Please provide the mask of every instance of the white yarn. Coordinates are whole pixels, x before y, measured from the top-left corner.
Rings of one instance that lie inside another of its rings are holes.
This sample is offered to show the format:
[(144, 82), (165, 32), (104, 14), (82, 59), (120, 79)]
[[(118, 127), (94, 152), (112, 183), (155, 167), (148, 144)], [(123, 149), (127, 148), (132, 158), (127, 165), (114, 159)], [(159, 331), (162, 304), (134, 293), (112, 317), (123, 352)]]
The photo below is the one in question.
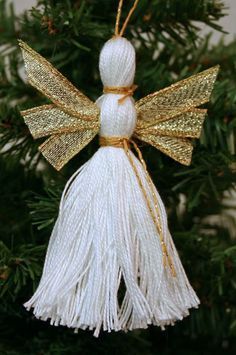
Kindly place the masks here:
[[(100, 57), (99, 66), (101, 78), (104, 86), (123, 86), (128, 87), (132, 85), (134, 81), (135, 69), (135, 51), (131, 43), (123, 37), (111, 38), (104, 46), (101, 52)], [(136, 113), (133, 97), (127, 97), (123, 103), (119, 104), (118, 99), (124, 95), (112, 94), (104, 94), (96, 101), (101, 110), (100, 116), (101, 122), (100, 135), (105, 136), (131, 136), (134, 130), (136, 122)]]
[(100, 75), (104, 86), (130, 86), (133, 84), (135, 72), (135, 51), (131, 43), (126, 39), (122, 37), (114, 37), (105, 43), (100, 54), (99, 65)]
[[(168, 230), (166, 212), (158, 192), (155, 191), (159, 206), (161, 224), (167, 248), (170, 252), (177, 276), (173, 277), (168, 268), (164, 268), (160, 239), (133, 169), (123, 149), (112, 147), (101, 147), (94, 156), (71, 177), (66, 186), (61, 200), (59, 214), (49, 244), (42, 277), (39, 285), (34, 295), (25, 305), (28, 309), (33, 307), (35, 316), (44, 320), (51, 319), (51, 324), (59, 324), (78, 329), (94, 329), (94, 335), (98, 336), (100, 329), (109, 331), (128, 330), (147, 327), (151, 323), (163, 327), (183, 318), (191, 307), (197, 307), (199, 301), (188, 281)], [(100, 57), (100, 70), (104, 86), (129, 86), (133, 84), (135, 68), (135, 53), (131, 44), (125, 38), (115, 38), (107, 42), (103, 48)], [(128, 96), (122, 104), (118, 104), (118, 100), (122, 95), (104, 94), (97, 102), (101, 109), (101, 127), (100, 134), (104, 136), (132, 136), (136, 121), (136, 115), (133, 99)], [(135, 165), (153, 207), (154, 201), (143, 167), (138, 159), (130, 152)], [(122, 298), (120, 293), (121, 283), (126, 292)]]

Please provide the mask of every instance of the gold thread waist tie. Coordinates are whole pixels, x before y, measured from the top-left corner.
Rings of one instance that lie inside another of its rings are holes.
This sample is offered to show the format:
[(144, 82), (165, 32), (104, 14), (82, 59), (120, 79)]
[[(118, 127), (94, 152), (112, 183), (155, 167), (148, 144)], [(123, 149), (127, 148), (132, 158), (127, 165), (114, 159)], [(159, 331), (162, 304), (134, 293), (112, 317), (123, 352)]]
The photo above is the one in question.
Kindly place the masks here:
[(125, 95), (118, 99), (119, 104), (122, 104), (127, 97), (132, 96), (133, 96), (134, 91), (136, 90), (138, 86), (134, 84), (133, 85), (128, 87), (124, 86), (104, 86), (103, 91), (103, 93), (107, 93), (120, 94)]
[[(159, 211), (158, 206), (158, 202), (157, 197), (155, 192), (155, 188), (150, 176), (147, 170), (146, 164), (143, 158), (140, 150), (135, 142), (127, 137), (108, 137), (100, 136), (99, 139), (100, 146), (104, 147), (105, 146), (110, 146), (118, 148), (123, 148), (129, 160), (135, 174), (144, 197), (149, 211), (155, 226), (160, 237), (160, 240), (162, 251), (164, 267), (168, 264), (171, 271), (172, 276), (176, 277), (176, 272), (173, 264), (172, 259), (169, 254), (165, 243), (162, 229), (161, 224), (161, 220)], [(154, 204), (154, 210), (152, 207), (150, 199), (147, 193), (143, 184), (137, 168), (134, 162), (129, 150), (131, 148), (131, 144), (135, 150), (142, 165), (146, 174), (147, 181), (151, 190), (153, 198)]]

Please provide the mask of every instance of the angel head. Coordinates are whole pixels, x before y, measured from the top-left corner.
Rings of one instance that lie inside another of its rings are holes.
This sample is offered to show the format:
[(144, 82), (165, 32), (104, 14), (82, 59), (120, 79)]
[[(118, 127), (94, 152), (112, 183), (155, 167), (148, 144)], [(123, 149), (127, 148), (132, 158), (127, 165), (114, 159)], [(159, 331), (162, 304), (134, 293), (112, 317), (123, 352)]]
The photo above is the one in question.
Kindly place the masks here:
[(134, 81), (135, 69), (135, 51), (133, 45), (125, 38), (119, 36), (115, 36), (107, 41), (103, 47), (100, 54), (99, 66), (101, 78), (102, 82), (105, 87), (112, 87), (116, 86), (127, 87), (132, 86)]

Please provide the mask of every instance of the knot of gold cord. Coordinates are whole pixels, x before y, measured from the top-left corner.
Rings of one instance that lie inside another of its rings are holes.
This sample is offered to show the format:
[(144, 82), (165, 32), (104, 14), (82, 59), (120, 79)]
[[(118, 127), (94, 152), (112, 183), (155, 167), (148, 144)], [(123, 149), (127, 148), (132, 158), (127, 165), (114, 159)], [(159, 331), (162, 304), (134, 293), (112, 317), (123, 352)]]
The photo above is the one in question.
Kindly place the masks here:
[(104, 86), (103, 91), (103, 93), (108, 93), (119, 94), (123, 95), (119, 100), (118, 98), (118, 102), (121, 104), (124, 102), (127, 97), (132, 96), (133, 96), (134, 91), (136, 90), (138, 86), (134, 84), (133, 85), (128, 87), (124, 86), (125, 87), (119, 86)]
[[(108, 137), (100, 136), (99, 138), (99, 142), (101, 146), (110, 146), (118, 148), (123, 148), (129, 160), (137, 179), (138, 183), (140, 187), (146, 202), (149, 211), (151, 216), (160, 238), (160, 242), (162, 250), (164, 268), (168, 264), (171, 271), (172, 276), (174, 277), (176, 276), (176, 272), (173, 264), (172, 259), (167, 249), (161, 225), (161, 221), (159, 209), (159, 205), (155, 191), (154, 185), (149, 174), (147, 170), (146, 165), (141, 152), (137, 145), (133, 140), (128, 137), (118, 137), (112, 136)], [(133, 146), (138, 155), (138, 157), (143, 167), (146, 174), (147, 180), (152, 193), (155, 208), (152, 207), (152, 203), (146, 191), (141, 178), (129, 150), (131, 148), (131, 144)]]
[(110, 136), (110, 137), (99, 136), (99, 142), (100, 146), (110, 146), (120, 148), (124, 148), (125, 144), (129, 145), (128, 146), (129, 149), (130, 147), (129, 137), (114, 137)]

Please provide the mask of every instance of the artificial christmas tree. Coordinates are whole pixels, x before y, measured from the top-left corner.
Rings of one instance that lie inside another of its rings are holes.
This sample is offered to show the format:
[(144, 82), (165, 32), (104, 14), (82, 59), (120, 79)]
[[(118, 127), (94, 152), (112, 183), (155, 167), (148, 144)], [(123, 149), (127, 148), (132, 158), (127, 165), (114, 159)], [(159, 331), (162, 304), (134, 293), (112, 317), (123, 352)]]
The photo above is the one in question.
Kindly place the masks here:
[[(152, 329), (121, 336), (117, 334), (105, 336), (97, 343), (84, 333), (73, 335), (70, 330), (58, 328), (52, 330), (26, 315), (21, 305), (38, 282), (38, 278), (45, 254), (45, 248), (52, 225), (56, 217), (60, 194), (67, 177), (88, 159), (98, 147), (97, 142), (90, 144), (57, 176), (37, 153), (37, 143), (33, 142), (19, 114), (19, 110), (46, 103), (44, 98), (26, 85), (18, 71), (22, 63), (20, 55), (16, 48), (16, 38), (20, 37), (35, 47), (54, 64), (74, 83), (95, 100), (101, 90), (97, 67), (98, 55), (104, 41), (110, 36), (116, 13), (116, 2), (98, 1), (65, 2), (41, 2), (39, 7), (22, 17), (15, 30), (13, 13), (7, 13), (2, 1), (2, 54), (0, 91), (1, 99), (1, 145), (3, 149), (1, 159), (2, 199), (0, 208), (2, 221), (0, 229), (2, 240), (1, 250), (2, 264), (1, 273), (3, 301), (1, 305), (3, 334), (2, 352), (10, 354), (27, 353), (65, 354), (87, 353), (109, 353), (117, 348), (117, 353), (123, 352), (152, 354), (159, 353), (208, 353), (213, 350), (219, 353), (225, 349), (232, 352), (235, 327), (233, 321), (235, 313), (233, 273), (235, 266), (235, 251), (228, 226), (209, 223), (209, 215), (221, 214), (224, 192), (230, 189), (234, 182), (233, 135), (235, 107), (235, 85), (233, 79), (235, 42), (228, 46), (220, 45), (211, 49), (207, 39), (200, 42), (198, 31), (190, 20), (199, 20), (216, 27), (216, 20), (222, 15), (223, 7), (220, 2), (196, 1), (195, 6), (188, 1), (158, 1), (153, 3), (142, 1), (131, 22), (127, 36), (137, 48), (138, 63), (136, 81), (140, 86), (137, 96), (142, 96), (217, 63), (222, 67), (220, 80), (216, 87), (200, 144), (196, 145), (193, 157), (193, 166), (184, 169), (147, 146), (142, 147), (151, 175), (168, 207), (169, 224), (183, 262), (198, 293), (203, 305), (185, 324), (178, 324), (176, 329), (169, 329), (165, 333)], [(201, 346), (205, 338), (211, 341), (206, 349)], [(13, 344), (9, 341), (13, 333), (17, 333)], [(27, 339), (21, 335), (28, 330)], [(15, 329), (10, 326), (14, 321)]]

